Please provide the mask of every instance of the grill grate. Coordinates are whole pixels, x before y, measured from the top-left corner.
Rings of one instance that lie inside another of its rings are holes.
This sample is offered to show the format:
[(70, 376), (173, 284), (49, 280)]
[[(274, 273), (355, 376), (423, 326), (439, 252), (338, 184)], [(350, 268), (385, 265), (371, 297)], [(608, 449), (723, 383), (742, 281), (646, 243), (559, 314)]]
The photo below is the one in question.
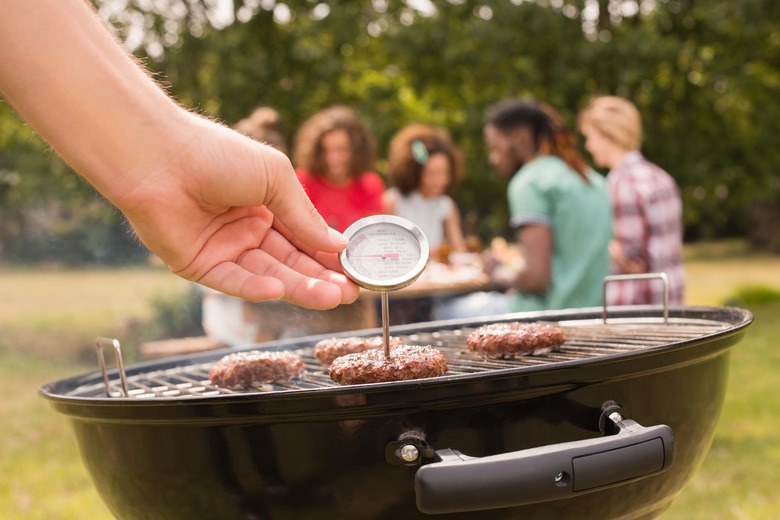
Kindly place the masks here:
[[(697, 339), (730, 328), (728, 323), (696, 319), (672, 319), (665, 323), (659, 323), (657, 319), (634, 318), (629, 320), (615, 320), (611, 323), (603, 323), (599, 320), (562, 321), (557, 324), (566, 332), (566, 340), (559, 350), (543, 354), (525, 356), (512, 359), (488, 359), (469, 351), (466, 342), (467, 337), (477, 327), (461, 327), (449, 328), (444, 321), (443, 326), (432, 329), (429, 323), (427, 329), (392, 334), (401, 337), (409, 344), (431, 345), (442, 351), (447, 359), (449, 370), (446, 376), (452, 376), (543, 365), (568, 361), (581, 361), (598, 357), (625, 353)], [(290, 344), (287, 348), (301, 355), (306, 365), (306, 372), (302, 377), (285, 383), (267, 384), (246, 390), (234, 390), (213, 386), (208, 379), (208, 372), (214, 359), (156, 370), (141, 372), (125, 377), (127, 397), (138, 399), (198, 397), (253, 392), (283, 392), (314, 389), (338, 386), (330, 380), (327, 371), (313, 356), (313, 340)], [(124, 397), (123, 388), (106, 376), (103, 381), (81, 385), (68, 393), (75, 397), (105, 397), (107, 393), (111, 397)]]

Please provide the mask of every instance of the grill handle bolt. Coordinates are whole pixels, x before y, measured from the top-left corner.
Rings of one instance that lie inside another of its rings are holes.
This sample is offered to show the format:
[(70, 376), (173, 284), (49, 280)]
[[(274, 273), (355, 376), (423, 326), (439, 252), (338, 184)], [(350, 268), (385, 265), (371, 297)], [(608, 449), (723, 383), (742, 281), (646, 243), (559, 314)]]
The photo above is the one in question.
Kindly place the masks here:
[(605, 435), (615, 435), (620, 429), (619, 423), (623, 421), (625, 417), (625, 410), (616, 402), (611, 400), (603, 403), (601, 407), (602, 412), (599, 418), (598, 425), (600, 431)]
[(387, 463), (391, 465), (416, 466), (422, 464), (424, 460), (432, 460), (436, 457), (437, 452), (425, 442), (425, 433), (420, 430), (414, 429), (405, 432), (400, 435), (397, 440), (389, 442), (385, 448), (385, 456)]
[(559, 487), (563, 487), (568, 485), (569, 481), (569, 477), (568, 473), (561, 471), (554, 477), (554, 483)]
[(417, 447), (411, 444), (403, 445), (399, 450), (399, 454), (402, 459), (407, 462), (413, 462), (417, 460), (419, 456), (419, 451)]

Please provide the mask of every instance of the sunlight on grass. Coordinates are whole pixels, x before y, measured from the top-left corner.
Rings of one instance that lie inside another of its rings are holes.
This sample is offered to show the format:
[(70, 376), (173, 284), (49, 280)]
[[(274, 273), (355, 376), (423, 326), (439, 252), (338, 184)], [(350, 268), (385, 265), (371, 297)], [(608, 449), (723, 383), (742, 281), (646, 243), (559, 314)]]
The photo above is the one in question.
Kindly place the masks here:
[(82, 327), (98, 321), (119, 321), (133, 317), (142, 319), (150, 316), (149, 299), (153, 296), (181, 292), (189, 283), (164, 269), (137, 268), (111, 270), (107, 269), (35, 271), (25, 270), (0, 270), (0, 327), (10, 324), (26, 325), (45, 330), (53, 330), (63, 326), (70, 327)]
[(741, 241), (730, 241), (721, 243), (687, 245), (685, 249), (685, 264), (687, 287), (685, 304), (690, 305), (723, 305), (726, 300), (735, 294), (741, 286), (763, 286), (780, 290), (780, 256), (749, 251)]
[(59, 270), (0, 269), (0, 345), (45, 356), (64, 357), (74, 354), (74, 350), (91, 350), (93, 339), (98, 336), (122, 336), (126, 328), (151, 318), (153, 307), (150, 303), (154, 297), (169, 297), (185, 293), (190, 284), (164, 269), (146, 267), (119, 269)]

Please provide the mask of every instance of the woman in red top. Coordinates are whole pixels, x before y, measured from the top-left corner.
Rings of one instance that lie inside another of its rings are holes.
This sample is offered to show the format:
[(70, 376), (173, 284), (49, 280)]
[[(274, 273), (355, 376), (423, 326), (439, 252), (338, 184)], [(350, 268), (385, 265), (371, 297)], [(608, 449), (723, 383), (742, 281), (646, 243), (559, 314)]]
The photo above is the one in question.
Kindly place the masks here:
[(315, 207), (329, 226), (341, 232), (360, 218), (380, 213), (385, 183), (374, 170), (377, 152), (375, 138), (353, 110), (344, 106), (334, 106), (318, 112), (305, 121), (297, 133), (293, 155), (298, 178)]

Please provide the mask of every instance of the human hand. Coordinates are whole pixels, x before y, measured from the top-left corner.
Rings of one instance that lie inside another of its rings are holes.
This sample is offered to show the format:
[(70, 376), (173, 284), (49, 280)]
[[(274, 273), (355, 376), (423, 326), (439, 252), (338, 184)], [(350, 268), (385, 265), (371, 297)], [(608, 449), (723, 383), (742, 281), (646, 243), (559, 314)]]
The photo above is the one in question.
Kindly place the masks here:
[(609, 244), (609, 249), (611, 261), (618, 269), (621, 274), (639, 274), (647, 272), (648, 267), (646, 262), (640, 258), (632, 258), (627, 255), (620, 242), (616, 240), (612, 240)]
[(328, 227), (316, 211), (298, 182), (288, 158), (272, 148), (254, 141), (218, 124), (190, 114), (185, 128), (180, 128), (176, 141), (184, 144), (178, 153), (165, 159), (165, 164), (140, 164), (116, 182), (123, 184), (120, 195), (114, 185), (110, 198), (124, 213), (143, 243), (161, 259), (175, 274), (228, 294), (254, 301), (281, 298), (304, 307), (324, 309), (355, 301), (359, 289), (342, 274), (337, 255), (346, 245), (344, 237)]
[(343, 237), (327, 227), (303, 192), (285, 155), (178, 106), (106, 29), (90, 3), (79, 0), (42, 0), (2, 2), (4, 20), (14, 20), (0, 29), (0, 93), (30, 125), (72, 167), (125, 214), (141, 240), (176, 274), (220, 291), (254, 301), (281, 298), (302, 306), (323, 309), (354, 301), (359, 289), (341, 273), (336, 253), (347, 246)]

